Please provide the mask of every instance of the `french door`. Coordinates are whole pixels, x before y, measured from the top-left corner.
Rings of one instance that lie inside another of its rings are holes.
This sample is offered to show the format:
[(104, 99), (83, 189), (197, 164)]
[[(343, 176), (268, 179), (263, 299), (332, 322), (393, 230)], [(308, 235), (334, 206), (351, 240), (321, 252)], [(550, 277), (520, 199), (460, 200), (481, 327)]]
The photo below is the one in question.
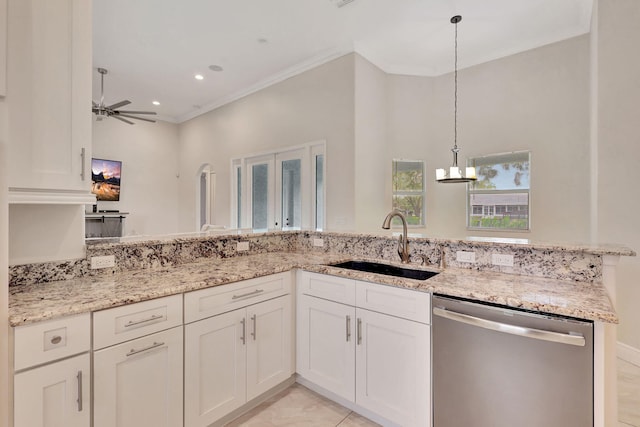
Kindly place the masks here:
[(308, 183), (307, 150), (299, 149), (280, 153), (263, 156), (254, 157), (246, 159), (247, 181), (247, 213), (249, 217), (245, 223), (255, 231), (280, 230), (299, 230), (303, 225), (303, 215), (306, 223), (306, 212), (303, 214), (303, 206), (307, 205), (308, 192), (303, 190), (303, 183)]

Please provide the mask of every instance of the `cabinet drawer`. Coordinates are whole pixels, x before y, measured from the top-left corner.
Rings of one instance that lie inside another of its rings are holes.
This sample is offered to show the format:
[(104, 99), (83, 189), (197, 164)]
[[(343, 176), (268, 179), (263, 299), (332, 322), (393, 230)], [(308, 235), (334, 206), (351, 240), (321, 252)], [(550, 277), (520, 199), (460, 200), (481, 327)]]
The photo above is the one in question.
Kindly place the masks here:
[(14, 330), (15, 361), (14, 366), (16, 371), (30, 367), (84, 352), (89, 350), (91, 341), (90, 313), (79, 315), (17, 327)]
[(353, 306), (356, 300), (355, 293), (355, 280), (327, 275), (301, 271), (299, 278), (299, 293), (317, 297)]
[(273, 298), (291, 293), (291, 272), (286, 272), (247, 280), (226, 285), (222, 285), (185, 294), (185, 323), (188, 323), (233, 310)]
[(182, 294), (171, 296), (100, 311), (93, 313), (94, 349), (99, 349), (146, 335), (171, 328), (182, 324)]
[(357, 306), (366, 309), (426, 324), (430, 324), (431, 301), (431, 297), (430, 293), (423, 292), (366, 282), (357, 281), (356, 284), (356, 298)]

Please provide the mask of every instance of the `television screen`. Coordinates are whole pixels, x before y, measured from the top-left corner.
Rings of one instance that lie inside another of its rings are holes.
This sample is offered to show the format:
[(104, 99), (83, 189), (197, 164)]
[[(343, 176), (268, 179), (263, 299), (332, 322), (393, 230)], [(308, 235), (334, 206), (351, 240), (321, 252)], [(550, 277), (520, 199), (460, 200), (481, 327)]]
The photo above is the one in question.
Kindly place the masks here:
[(96, 195), (98, 201), (119, 201), (120, 197), (121, 171), (122, 162), (120, 161), (100, 159), (93, 158), (91, 167), (92, 171), (92, 193)]

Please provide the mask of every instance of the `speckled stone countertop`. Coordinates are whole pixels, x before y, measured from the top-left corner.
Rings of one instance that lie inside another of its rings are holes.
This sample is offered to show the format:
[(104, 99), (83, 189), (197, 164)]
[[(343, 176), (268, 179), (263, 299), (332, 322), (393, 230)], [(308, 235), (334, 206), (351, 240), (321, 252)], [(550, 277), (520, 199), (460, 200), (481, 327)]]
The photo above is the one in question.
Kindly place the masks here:
[(573, 282), (544, 278), (449, 268), (432, 278), (425, 281), (414, 280), (348, 270), (324, 265), (354, 258), (343, 254), (295, 252), (276, 252), (223, 259), (214, 259), (173, 267), (141, 270), (116, 274), (108, 277), (89, 277), (53, 282), (10, 287), (9, 321), (12, 326), (16, 326), (64, 316), (89, 312), (160, 297), (225, 284), (300, 268), (311, 271), (446, 295), (455, 296), (530, 310), (616, 324), (618, 319), (605, 290), (601, 284)]

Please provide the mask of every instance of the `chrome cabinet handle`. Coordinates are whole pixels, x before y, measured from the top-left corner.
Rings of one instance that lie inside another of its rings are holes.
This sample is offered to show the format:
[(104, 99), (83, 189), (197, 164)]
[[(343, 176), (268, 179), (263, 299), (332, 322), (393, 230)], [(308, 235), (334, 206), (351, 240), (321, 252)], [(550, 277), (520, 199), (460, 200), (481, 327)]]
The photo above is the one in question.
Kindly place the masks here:
[(77, 376), (77, 387), (78, 397), (77, 402), (78, 412), (82, 412), (83, 408), (83, 387), (82, 380), (83, 376), (82, 371), (78, 371)]
[(251, 317), (253, 324), (253, 331), (251, 334), (253, 338), (254, 342), (256, 340), (257, 330), (257, 317), (255, 314)]
[(153, 321), (156, 320), (161, 319), (165, 316), (161, 315), (152, 315), (152, 316), (146, 319), (141, 320), (137, 321), (129, 321), (126, 325), (125, 323), (124, 327), (129, 327), (140, 324)]
[(85, 160), (86, 152), (85, 148), (81, 148), (81, 155), (80, 153), (81, 159), (81, 174), (80, 174), (82, 182), (83, 181), (85, 181)]
[(164, 341), (159, 343), (155, 342), (153, 344), (147, 347), (138, 350), (132, 349), (126, 354), (127, 357), (144, 352), (148, 351), (149, 350), (157, 348), (165, 345)]
[(232, 296), (232, 300), (234, 300), (247, 297), (254, 296), (263, 292), (265, 291), (262, 289), (257, 289), (257, 290), (243, 294), (238, 295), (234, 295)]
[(349, 342), (351, 337), (351, 332), (350, 328), (351, 318), (348, 314), (346, 317), (346, 341)]
[(573, 335), (542, 330), (503, 323), (472, 316), (442, 308), (434, 307), (433, 314), (440, 317), (482, 328), (499, 332), (511, 334), (529, 338), (566, 344), (577, 346), (585, 346), (585, 338), (581, 335)]
[(246, 342), (246, 323), (244, 317), (241, 321), (242, 329), (242, 334), (241, 339), (243, 346)]
[(362, 322), (361, 318), (358, 318), (357, 321), (357, 344), (360, 345), (361, 345), (362, 341)]

